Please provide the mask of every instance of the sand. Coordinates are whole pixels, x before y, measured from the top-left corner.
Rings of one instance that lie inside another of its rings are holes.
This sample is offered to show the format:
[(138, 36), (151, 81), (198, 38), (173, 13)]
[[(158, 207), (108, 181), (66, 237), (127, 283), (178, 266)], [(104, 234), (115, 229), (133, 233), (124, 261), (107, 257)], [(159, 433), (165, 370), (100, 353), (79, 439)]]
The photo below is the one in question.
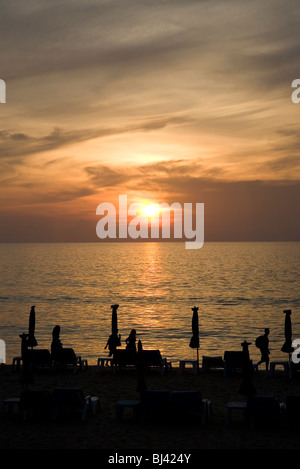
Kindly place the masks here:
[[(137, 382), (136, 372), (131, 368), (113, 374), (110, 368), (104, 367), (97, 371), (96, 366), (90, 366), (86, 369), (75, 374), (70, 370), (52, 373), (48, 369), (35, 372), (34, 381), (30, 386), (31, 389), (42, 389), (51, 391), (56, 387), (80, 387), (86, 395), (99, 396), (101, 407), (95, 416), (89, 414), (85, 421), (64, 418), (53, 421), (43, 418), (30, 418), (25, 422), (18, 413), (8, 414), (1, 407), (0, 422), (0, 449), (87, 449), (108, 450), (115, 454), (117, 449), (121, 455), (122, 450), (173, 450), (178, 452), (192, 450), (253, 449), (298, 449), (300, 435), (286, 428), (265, 426), (252, 429), (246, 424), (239, 412), (233, 413), (229, 425), (225, 424), (225, 404), (230, 401), (244, 401), (245, 397), (238, 394), (242, 378), (240, 373), (230, 376), (223, 376), (222, 370), (212, 370), (194, 375), (191, 369), (187, 369), (183, 374), (179, 374), (176, 367), (163, 376), (156, 370), (149, 370), (146, 374), (147, 389), (186, 390), (200, 390), (203, 398), (210, 398), (212, 405), (212, 414), (208, 424), (202, 425), (196, 420), (169, 424), (160, 420), (138, 423), (134, 420), (130, 408), (125, 411), (121, 423), (115, 420), (117, 401), (124, 399), (140, 399), (136, 390)], [(300, 380), (298, 376), (289, 379), (279, 367), (272, 376), (264, 370), (255, 373), (252, 380), (258, 395), (276, 395), (283, 403), (287, 394), (300, 394)], [(19, 396), (24, 386), (20, 382), (20, 372), (14, 370), (8, 365), (3, 365), (0, 369), (0, 394), (1, 402), (8, 397)]]

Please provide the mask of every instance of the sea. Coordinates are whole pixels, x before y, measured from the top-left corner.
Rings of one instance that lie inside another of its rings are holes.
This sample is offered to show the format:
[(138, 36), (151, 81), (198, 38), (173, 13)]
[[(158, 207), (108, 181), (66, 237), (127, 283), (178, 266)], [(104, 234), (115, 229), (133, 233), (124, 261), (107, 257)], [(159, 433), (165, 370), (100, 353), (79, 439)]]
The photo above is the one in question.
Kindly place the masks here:
[(171, 361), (195, 359), (198, 351), (189, 347), (192, 334), (192, 307), (198, 307), (200, 344), (198, 354), (200, 360), (205, 356), (224, 356), (225, 350), (242, 350), (241, 344), (246, 340), (249, 344), (250, 358), (256, 361), (261, 356), (255, 345), (255, 338), (263, 333), (267, 326), (270, 330), (270, 361), (288, 360), (287, 354), (280, 350), (284, 342), (284, 310), (292, 310), (292, 339), (300, 339), (300, 297), (299, 292), (300, 242), (205, 242), (201, 249), (185, 249), (185, 242), (152, 242), (100, 243), (74, 243), (0, 244), (1, 261), (0, 268), (0, 338), (5, 346), (5, 363), (11, 363), (13, 358), (21, 354), (21, 333), (27, 333), (31, 306), (35, 306), (36, 317), (35, 336), (38, 343), (37, 348), (50, 349), (53, 327), (58, 324), (61, 328), (61, 340), (64, 346), (73, 348), (76, 354), (88, 360), (88, 365), (96, 365), (98, 357), (106, 356), (108, 352), (104, 348), (111, 331), (111, 305), (118, 304), (118, 328), (121, 335), (121, 348), (125, 348), (125, 340), (132, 329), (136, 329), (137, 339), (141, 341), (144, 349), (159, 349), (162, 355)]

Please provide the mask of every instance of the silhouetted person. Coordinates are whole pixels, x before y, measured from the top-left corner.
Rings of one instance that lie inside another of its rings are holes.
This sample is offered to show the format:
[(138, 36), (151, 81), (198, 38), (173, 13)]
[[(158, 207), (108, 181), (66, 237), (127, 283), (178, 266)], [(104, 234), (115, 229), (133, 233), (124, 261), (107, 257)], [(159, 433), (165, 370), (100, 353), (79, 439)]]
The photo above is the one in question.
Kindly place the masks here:
[(60, 327), (61, 326), (57, 325), (53, 328), (52, 334), (51, 353), (54, 355), (61, 351), (63, 348), (63, 344), (61, 343), (60, 336)]
[(269, 362), (269, 353), (270, 355), (269, 346), (269, 338), (268, 338), (270, 330), (267, 328), (265, 328), (264, 333), (265, 334), (261, 336), (256, 339), (256, 345), (260, 350), (261, 354), (261, 358), (259, 362), (257, 363), (256, 367), (262, 363), (266, 363), (266, 370), (268, 370)]
[(109, 357), (111, 357), (114, 353), (117, 347), (121, 345), (121, 336), (115, 333), (110, 335), (106, 345), (105, 348), (105, 350), (108, 346), (109, 352)]
[(64, 348), (61, 342), (60, 337), (60, 327), (61, 326), (57, 325), (53, 328), (52, 335), (51, 352), (52, 358), (56, 366), (65, 368), (68, 365), (73, 365), (76, 369), (77, 359), (76, 354), (72, 348)]
[(136, 330), (134, 329), (132, 329), (129, 336), (128, 337), (125, 342), (126, 342), (126, 349), (132, 349), (136, 350)]

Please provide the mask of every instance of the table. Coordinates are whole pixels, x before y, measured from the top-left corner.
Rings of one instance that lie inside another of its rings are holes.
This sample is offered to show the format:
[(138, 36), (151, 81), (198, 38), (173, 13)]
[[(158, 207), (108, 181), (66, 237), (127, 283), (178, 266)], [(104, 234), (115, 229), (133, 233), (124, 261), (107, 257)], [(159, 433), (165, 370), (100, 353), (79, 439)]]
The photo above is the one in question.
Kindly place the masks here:
[(181, 374), (185, 369), (186, 364), (191, 364), (193, 368), (193, 373), (196, 374), (197, 374), (198, 368), (198, 364), (197, 360), (180, 360), (179, 365), (179, 373)]
[(231, 412), (234, 410), (236, 410), (240, 412), (243, 411), (245, 414), (245, 411), (247, 406), (246, 402), (238, 401), (231, 401), (226, 404), (226, 424), (228, 424), (231, 418)]
[(140, 401), (134, 400), (122, 400), (117, 403), (116, 416), (116, 420), (117, 422), (121, 421), (123, 413), (124, 408), (130, 408), (132, 409), (135, 420), (138, 420), (139, 414), (140, 405)]

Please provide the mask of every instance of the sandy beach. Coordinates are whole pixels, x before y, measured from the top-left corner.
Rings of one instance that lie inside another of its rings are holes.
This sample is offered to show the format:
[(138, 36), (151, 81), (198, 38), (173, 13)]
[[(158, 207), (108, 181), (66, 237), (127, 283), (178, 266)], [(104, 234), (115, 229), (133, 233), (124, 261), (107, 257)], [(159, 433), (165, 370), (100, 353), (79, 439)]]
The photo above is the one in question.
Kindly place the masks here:
[[(224, 377), (222, 370), (211, 370), (194, 375), (189, 367), (183, 374), (178, 374), (178, 368), (174, 367), (167, 373), (161, 376), (158, 370), (149, 370), (145, 376), (148, 388), (173, 391), (178, 390), (200, 390), (203, 398), (210, 398), (212, 406), (212, 414), (208, 424), (202, 426), (197, 420), (189, 422), (170, 424), (160, 421), (139, 423), (134, 421), (131, 409), (126, 409), (120, 422), (115, 421), (116, 407), (119, 400), (126, 399), (140, 399), (137, 390), (137, 378), (135, 370), (127, 369), (113, 374), (110, 368), (104, 367), (97, 371), (96, 366), (89, 365), (87, 369), (74, 374), (72, 370), (61, 372), (53, 372), (42, 370), (36, 372), (30, 389), (51, 391), (56, 387), (71, 387), (82, 388), (84, 395), (99, 396), (101, 408), (95, 416), (88, 414), (85, 421), (63, 418), (55, 421), (34, 418), (23, 421), (21, 416), (16, 413), (8, 414), (1, 406), (0, 429), (0, 449), (78, 449), (117, 450), (136, 449), (161, 450), (168, 449), (177, 451), (207, 449), (217, 450), (226, 449), (297, 449), (299, 445), (299, 435), (285, 428), (263, 426), (252, 429), (245, 423), (240, 412), (233, 412), (230, 424), (225, 424), (226, 410), (226, 402), (246, 400), (244, 396), (239, 395), (239, 389), (242, 379), (241, 373)], [(300, 394), (300, 381), (298, 376), (289, 379), (279, 367), (272, 376), (262, 369), (253, 375), (253, 381), (258, 395), (276, 395), (282, 403), (288, 394)], [(0, 370), (0, 394), (1, 402), (10, 397), (19, 396), (23, 388), (20, 379), (21, 373), (4, 364)]]

